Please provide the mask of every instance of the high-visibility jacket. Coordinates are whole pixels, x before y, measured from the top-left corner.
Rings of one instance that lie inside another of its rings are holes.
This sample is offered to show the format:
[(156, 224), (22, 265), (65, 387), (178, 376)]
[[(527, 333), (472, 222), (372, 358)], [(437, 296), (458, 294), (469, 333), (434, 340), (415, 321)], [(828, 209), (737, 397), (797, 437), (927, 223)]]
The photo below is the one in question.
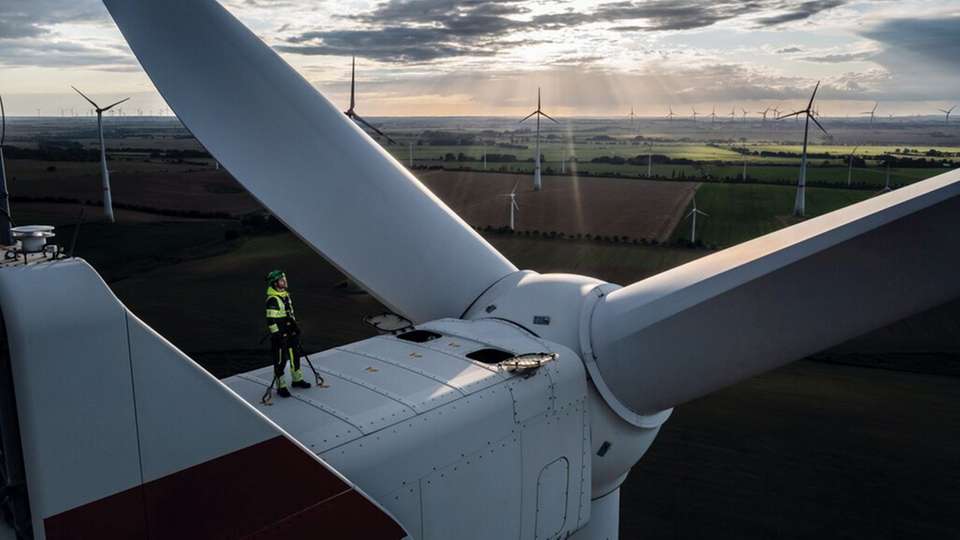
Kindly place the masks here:
[(296, 322), (291, 295), (285, 290), (278, 290), (272, 287), (268, 287), (266, 299), (266, 312), (267, 326), (271, 335), (278, 335), (286, 337), (298, 333), (298, 328)]

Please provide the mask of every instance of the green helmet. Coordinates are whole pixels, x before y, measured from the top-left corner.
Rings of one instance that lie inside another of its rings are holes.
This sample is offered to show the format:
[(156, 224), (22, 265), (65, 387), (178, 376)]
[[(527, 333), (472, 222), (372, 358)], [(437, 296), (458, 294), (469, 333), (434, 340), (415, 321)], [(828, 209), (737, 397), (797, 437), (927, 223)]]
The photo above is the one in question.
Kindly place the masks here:
[(285, 277), (285, 273), (281, 270), (273, 270), (266, 275), (266, 281), (268, 286), (273, 286), (276, 282)]

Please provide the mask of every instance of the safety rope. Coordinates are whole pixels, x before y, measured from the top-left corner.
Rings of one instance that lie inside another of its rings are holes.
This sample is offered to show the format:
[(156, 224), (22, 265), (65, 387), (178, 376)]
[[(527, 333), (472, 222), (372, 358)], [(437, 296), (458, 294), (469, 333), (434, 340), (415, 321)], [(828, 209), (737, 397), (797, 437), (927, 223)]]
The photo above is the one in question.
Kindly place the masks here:
[(304, 351), (301, 345), (298, 342), (298, 354), (307, 361), (307, 363), (313, 373), (315, 377), (315, 382), (316, 386), (321, 387), (325, 387), (325, 380), (314, 367), (308, 355)]

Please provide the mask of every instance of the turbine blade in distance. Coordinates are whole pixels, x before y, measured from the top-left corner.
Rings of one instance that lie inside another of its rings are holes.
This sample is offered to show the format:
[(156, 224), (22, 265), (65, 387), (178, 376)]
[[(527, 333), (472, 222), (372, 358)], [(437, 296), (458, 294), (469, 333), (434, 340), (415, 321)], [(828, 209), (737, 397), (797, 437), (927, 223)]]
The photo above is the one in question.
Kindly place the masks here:
[(392, 144), (396, 144), (391, 138), (376, 127), (369, 123), (356, 113), (351, 114), (352, 119), (362, 124), (366, 127), (380, 136), (388, 140)]
[(100, 109), (98, 105), (91, 99), (74, 86), (70, 86), (87, 101), (92, 105), (93, 105), (95, 109)]
[(824, 134), (829, 135), (828, 131), (825, 129), (813, 115), (808, 116), (817, 126)]
[(292, 68), (281, 57), (214, 0), (104, 0), (107, 7), (132, 50), (164, 99), (205, 148), (261, 203), (298, 236), (393, 311), (415, 322), (458, 316), (491, 284), (517, 270), (512, 264)]
[(778, 120), (787, 118), (799, 115), (804, 113), (807, 111), (799, 111), (785, 115), (777, 117)]
[(541, 113), (542, 115), (555, 123), (559, 124), (559, 122), (551, 117), (547, 114), (541, 111)]
[(106, 112), (114, 107), (123, 103), (127, 101), (132, 98), (130, 98), (129, 97), (114, 103), (102, 109), (102, 111)]
[(520, 119), (519, 123), (522, 123), (533, 116), (539, 112), (539, 110), (537, 110), (524, 117), (521, 121)]

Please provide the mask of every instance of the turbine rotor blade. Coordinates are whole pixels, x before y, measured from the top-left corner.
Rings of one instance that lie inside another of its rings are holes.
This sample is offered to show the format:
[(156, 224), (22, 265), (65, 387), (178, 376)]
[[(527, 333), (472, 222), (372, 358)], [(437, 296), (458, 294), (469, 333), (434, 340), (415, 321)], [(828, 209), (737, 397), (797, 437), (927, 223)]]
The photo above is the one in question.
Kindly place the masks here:
[(531, 113), (518, 122), (518, 123), (522, 123), (533, 116), (539, 112), (539, 109)]
[(92, 105), (93, 105), (95, 109), (100, 110), (99, 106), (91, 99), (84, 94), (74, 86), (70, 86), (87, 101)]
[(808, 110), (808, 111), (812, 109), (813, 102), (815, 98), (817, 91), (819, 87), (820, 81), (818, 81), (812, 94), (810, 100), (806, 109)]
[(829, 134), (826, 129), (822, 126), (816, 118), (815, 116), (811, 115), (809, 115), (809, 117), (817, 126), (824, 134), (829, 135)]
[(353, 111), (355, 107), (355, 55), (352, 59), (351, 77), (350, 94), (350, 101), (349, 110)]
[(2, 148), (4, 144), (5, 140), (5, 110), (2, 98), (0, 95), (0, 148)]
[(130, 98), (129, 97), (114, 103), (102, 109), (101, 108), (102, 112), (105, 112), (116, 106), (121, 104), (127, 101), (132, 98)]
[(551, 117), (547, 114), (541, 111), (540, 114), (554, 122), (554, 123), (559, 124), (559, 122)]
[(353, 113), (349, 116), (354, 120), (362, 124), (366, 127), (380, 136), (388, 140), (391, 144), (395, 144), (395, 141), (376, 127), (369, 123), (357, 114)]
[(954, 232), (960, 205), (960, 170), (955, 170), (807, 221), (705, 257), (605, 295), (595, 306), (590, 325), (594, 375), (606, 385), (607, 393), (631, 413), (645, 415), (665, 410), (752, 376), (802, 358), (960, 296), (960, 281), (955, 278), (960, 261), (960, 242)]
[[(164, 0), (104, 0), (108, 10), (159, 92), (184, 124), (221, 164), (262, 204), (298, 236), (393, 311), (415, 322), (460, 315), (486, 288), (517, 269), (364, 132), (223, 7), (213, 0), (168, 1)], [(445, 256), (434, 261), (437, 249), (444, 250)]]
[(785, 115), (776, 117), (778, 120), (787, 118), (799, 115), (804, 113), (807, 111), (799, 111)]

